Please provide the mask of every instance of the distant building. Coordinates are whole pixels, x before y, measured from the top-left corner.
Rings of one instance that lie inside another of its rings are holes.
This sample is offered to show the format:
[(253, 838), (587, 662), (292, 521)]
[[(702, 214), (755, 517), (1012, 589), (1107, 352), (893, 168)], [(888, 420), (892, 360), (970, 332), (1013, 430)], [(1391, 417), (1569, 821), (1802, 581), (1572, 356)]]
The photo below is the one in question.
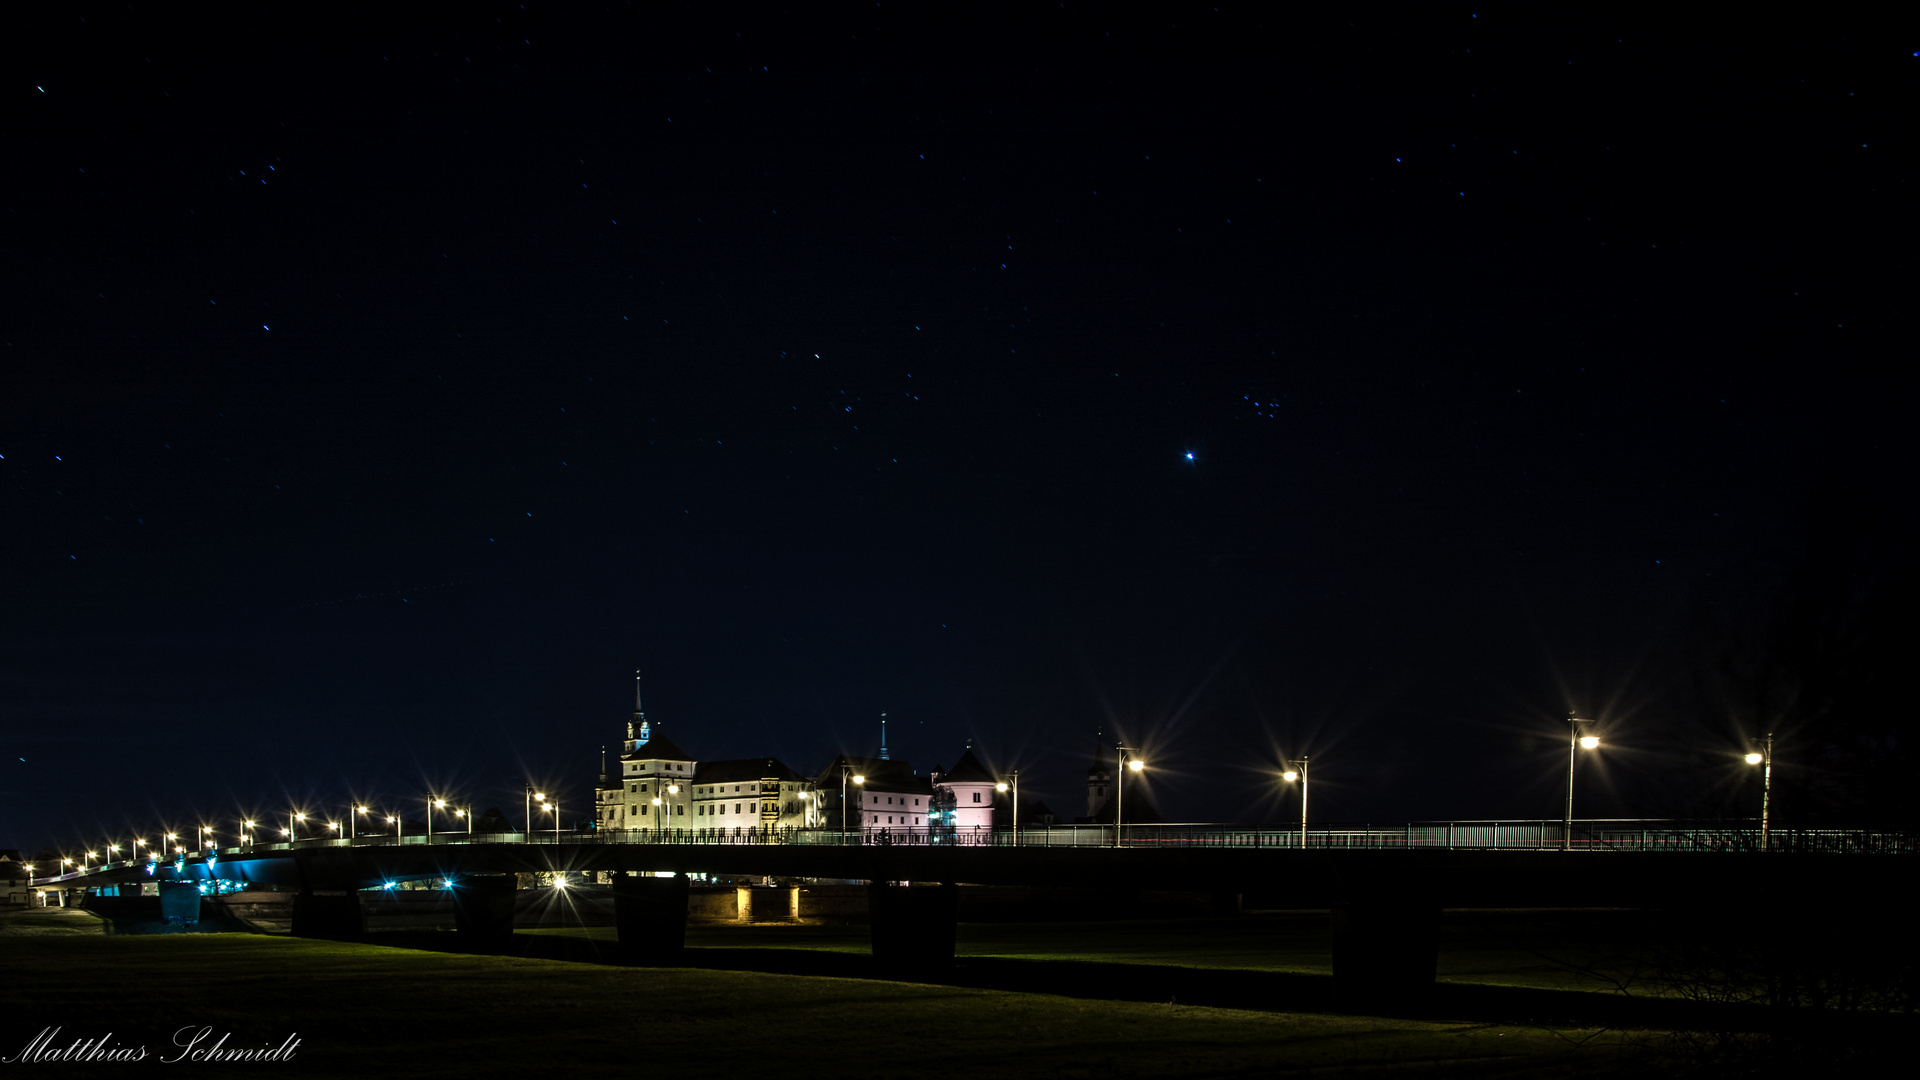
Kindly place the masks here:
[(773, 757), (700, 762), (692, 780), (692, 827), (696, 829), (777, 829), (802, 827), (807, 823), (809, 784), (805, 778)]
[(611, 830), (684, 830), (800, 828), (808, 819), (807, 779), (773, 757), (702, 762), (663, 735), (658, 724), (649, 722), (641, 707), (636, 677), (636, 703), (614, 772), (608, 772), (604, 754), (595, 807), (599, 828)]
[(993, 826), (997, 778), (980, 763), (969, 744), (951, 771), (934, 770), (930, 781), (936, 791), (943, 792), (949, 797), (941, 800), (944, 819), (940, 824), (962, 832), (992, 831)]
[[(29, 901), (27, 862), (20, 851), (11, 849), (0, 849), (0, 905), (26, 905)], [(32, 876), (41, 877), (52, 876), (52, 873), (41, 874), (37, 863)]]
[[(909, 761), (839, 755), (812, 780), (807, 819), (808, 827), (838, 830), (844, 824), (848, 830), (926, 828), (935, 790), (926, 778), (915, 775)], [(864, 776), (865, 783), (853, 783), (852, 776)], [(843, 788), (848, 806), (841, 807)]]
[(639, 704), (636, 679), (636, 707), (627, 728), (615, 774), (602, 773), (596, 792), (596, 818), (603, 829), (685, 829), (694, 827), (691, 822), (692, 789), (698, 761), (660, 733), (658, 725), (649, 723)]

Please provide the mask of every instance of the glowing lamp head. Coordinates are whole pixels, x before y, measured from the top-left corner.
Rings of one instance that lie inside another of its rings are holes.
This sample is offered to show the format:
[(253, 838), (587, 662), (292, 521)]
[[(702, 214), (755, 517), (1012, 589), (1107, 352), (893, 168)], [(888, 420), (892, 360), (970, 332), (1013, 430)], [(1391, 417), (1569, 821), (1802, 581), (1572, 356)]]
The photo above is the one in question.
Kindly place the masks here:
[(1744, 759), (1748, 765), (1756, 765), (1761, 764), (1764, 759), (1763, 754), (1757, 753), (1747, 753)]
[(853, 782), (858, 785), (864, 785), (866, 778), (864, 775), (856, 775), (851, 778)]
[(1595, 736), (1584, 736), (1579, 739), (1580, 746), (1585, 749), (1591, 750), (1597, 747), (1600, 743), (1600, 739)]
[(1296, 782), (1299, 778), (1299, 773), (1294, 770), (1288, 770), (1282, 773), (1282, 779), (1287, 782)]
[(435, 799), (432, 804), (437, 808), (445, 809), (446, 804), (444, 799)]
[(547, 796), (543, 793), (535, 793), (534, 797), (536, 801), (543, 802), (547, 801)]
[(1144, 770), (1144, 760), (1136, 758), (1128, 761), (1128, 767), (1131, 771), (1138, 772)]
[(1009, 790), (1007, 782), (997, 782), (995, 785), (996, 792), (1006, 793)]
[(675, 784), (670, 784), (666, 789), (669, 794), (677, 794), (681, 791), (679, 785)]
[(368, 807), (362, 806), (357, 806), (355, 809), (358, 814), (367, 814), (370, 812)]
[(654, 797), (651, 801), (652, 805), (657, 806), (662, 805), (662, 799), (659, 797)]

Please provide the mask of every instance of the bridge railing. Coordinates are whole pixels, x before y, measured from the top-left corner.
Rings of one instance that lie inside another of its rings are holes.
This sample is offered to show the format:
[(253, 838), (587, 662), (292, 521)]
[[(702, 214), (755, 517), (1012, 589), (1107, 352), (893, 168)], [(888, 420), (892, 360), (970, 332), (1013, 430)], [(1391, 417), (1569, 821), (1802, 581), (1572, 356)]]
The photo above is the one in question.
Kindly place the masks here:
[[(1755, 822), (1658, 819), (1581, 819), (1568, 830), (1564, 822), (1539, 818), (1381, 824), (1270, 825), (1244, 826), (1197, 823), (1125, 825), (1117, 837), (1113, 825), (1064, 825), (1024, 827), (1019, 830), (976, 828), (881, 827), (856, 830), (735, 827), (731, 828), (510, 833), (439, 833), (396, 837), (388, 835), (279, 841), (218, 849), (217, 859), (289, 851), (485, 844), (578, 845), (633, 844), (747, 846), (774, 845), (821, 846), (1124, 848), (1222, 848), (1275, 850), (1545, 850), (1733, 853), (1761, 851), (1759, 828)], [(1871, 829), (1771, 827), (1766, 848), (1774, 852), (1854, 854), (1920, 854), (1920, 837), (1904, 832)], [(60, 879), (140, 866), (141, 862), (122, 860), (60, 875)], [(189, 857), (198, 864), (204, 852)]]

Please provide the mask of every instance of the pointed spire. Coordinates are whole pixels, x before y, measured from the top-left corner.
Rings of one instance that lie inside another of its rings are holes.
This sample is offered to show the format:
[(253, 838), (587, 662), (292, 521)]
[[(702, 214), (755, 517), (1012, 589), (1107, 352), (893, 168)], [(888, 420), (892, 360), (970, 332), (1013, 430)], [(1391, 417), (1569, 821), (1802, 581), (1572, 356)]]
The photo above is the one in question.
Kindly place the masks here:
[(635, 669), (635, 707), (632, 724), (630, 726), (630, 736), (634, 743), (634, 749), (651, 739), (651, 731), (643, 710), (641, 683), (641, 670)]
[(881, 760), (890, 760), (886, 740), (887, 713), (881, 713), (881, 730), (880, 751), (879, 756)]

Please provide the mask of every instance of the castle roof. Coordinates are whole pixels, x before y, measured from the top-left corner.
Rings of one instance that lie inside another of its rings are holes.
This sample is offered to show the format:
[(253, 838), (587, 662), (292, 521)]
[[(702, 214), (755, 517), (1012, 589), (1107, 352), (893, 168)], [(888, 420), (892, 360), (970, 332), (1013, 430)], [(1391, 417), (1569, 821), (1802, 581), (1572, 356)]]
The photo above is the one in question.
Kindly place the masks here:
[(805, 778), (775, 758), (768, 757), (701, 762), (695, 771), (692, 782), (698, 784), (715, 784), (776, 779), (782, 781), (801, 781)]
[(851, 767), (853, 774), (866, 776), (865, 789), (885, 792), (913, 794), (932, 794), (932, 788), (928, 779), (914, 774), (910, 762), (898, 759), (890, 760), (876, 758), (840, 755), (827, 765), (813, 781), (820, 788), (836, 787), (841, 781), (841, 767), (843, 763)]
[(972, 748), (968, 747), (951, 771), (944, 773), (940, 778), (941, 784), (954, 783), (994, 783), (997, 779), (983, 767), (976, 757)]

